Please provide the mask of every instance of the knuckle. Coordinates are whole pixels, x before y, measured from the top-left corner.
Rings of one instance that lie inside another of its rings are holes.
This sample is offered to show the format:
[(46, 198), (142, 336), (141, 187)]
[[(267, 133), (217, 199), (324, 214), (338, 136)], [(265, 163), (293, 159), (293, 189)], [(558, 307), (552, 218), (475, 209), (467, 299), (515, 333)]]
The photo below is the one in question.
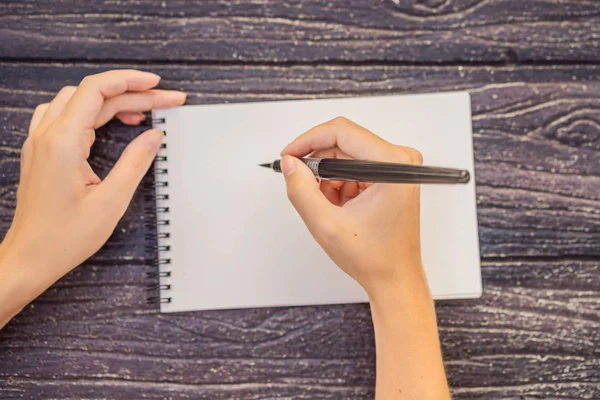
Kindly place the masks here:
[(345, 126), (349, 124), (351, 124), (351, 120), (346, 117), (342, 116), (338, 116), (333, 119), (330, 122), (335, 125)]
[(421, 152), (413, 148), (410, 148), (409, 157), (410, 155), (411, 161), (415, 164), (419, 164), (419, 165), (423, 164), (423, 156)]
[(79, 87), (87, 87), (94, 86), (96, 81), (98, 80), (97, 75), (88, 75), (82, 79), (79, 85)]
[(401, 146), (396, 146), (398, 151), (396, 152), (397, 156), (398, 162), (405, 163), (421, 165), (423, 162), (423, 158), (421, 153), (417, 150), (413, 148)]
[(74, 86), (64, 86), (59, 92), (59, 94), (65, 95), (69, 95), (74, 93), (76, 89), (76, 87)]
[(23, 144), (21, 153), (22, 157), (29, 155), (33, 150), (34, 142), (34, 140), (30, 135), (24, 142)]
[(37, 106), (34, 111), (34, 114), (42, 112), (49, 106), (49, 103), (42, 103)]

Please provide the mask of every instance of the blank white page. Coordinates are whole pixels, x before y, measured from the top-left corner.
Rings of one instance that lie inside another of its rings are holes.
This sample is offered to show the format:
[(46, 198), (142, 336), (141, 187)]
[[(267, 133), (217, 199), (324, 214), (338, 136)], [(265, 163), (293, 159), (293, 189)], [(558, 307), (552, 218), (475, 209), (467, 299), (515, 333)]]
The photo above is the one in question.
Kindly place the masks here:
[(159, 168), (168, 168), (168, 175), (156, 175), (157, 181), (168, 180), (168, 187), (157, 189), (158, 193), (169, 193), (169, 200), (157, 200), (158, 206), (169, 206), (169, 213), (159, 215), (159, 219), (169, 219), (169, 225), (159, 226), (159, 231), (171, 233), (169, 239), (160, 240), (160, 244), (169, 245), (171, 250), (160, 252), (160, 258), (171, 260), (160, 269), (171, 272), (171, 276), (161, 278), (161, 284), (171, 287), (161, 295), (172, 299), (170, 303), (160, 304), (163, 312), (194, 310), (346, 303), (368, 301), (364, 290), (332, 262), (313, 239), (287, 198), (284, 176), (257, 165), (275, 160), (284, 146), (309, 128), (338, 116), (345, 116), (393, 143), (414, 147), (422, 152), (425, 164), (468, 169), (473, 177), (468, 185), (423, 185), (421, 215), (422, 256), (431, 291), (436, 299), (479, 297), (481, 286), (473, 163), (470, 98), (467, 92), (450, 93), (334, 99), (188, 106), (156, 111), (153, 118), (164, 118), (165, 122), (155, 126), (166, 131), (167, 148), (160, 152), (169, 159), (158, 163)]

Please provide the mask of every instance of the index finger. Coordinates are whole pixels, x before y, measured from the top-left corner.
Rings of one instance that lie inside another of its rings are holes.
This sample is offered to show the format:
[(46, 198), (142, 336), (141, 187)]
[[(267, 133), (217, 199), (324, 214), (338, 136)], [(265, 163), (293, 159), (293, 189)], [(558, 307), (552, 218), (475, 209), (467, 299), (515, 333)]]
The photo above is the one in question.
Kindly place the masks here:
[(157, 85), (160, 79), (158, 75), (152, 73), (133, 70), (114, 70), (88, 76), (83, 79), (65, 108), (63, 115), (64, 121), (79, 128), (88, 129), (93, 128), (96, 119), (101, 110), (105, 100), (111, 98), (129, 91), (145, 91)]
[(298, 137), (284, 148), (281, 154), (302, 157), (314, 151), (333, 148), (337, 147), (352, 158), (361, 160), (384, 161), (409, 162), (410, 158), (401, 147), (391, 144), (363, 127), (344, 117), (337, 118), (314, 127)]

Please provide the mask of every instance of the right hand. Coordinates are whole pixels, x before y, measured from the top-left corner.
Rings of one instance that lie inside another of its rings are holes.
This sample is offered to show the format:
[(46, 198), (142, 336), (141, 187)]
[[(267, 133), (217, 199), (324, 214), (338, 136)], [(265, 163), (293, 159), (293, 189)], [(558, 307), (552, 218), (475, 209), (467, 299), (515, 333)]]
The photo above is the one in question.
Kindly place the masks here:
[(369, 184), (352, 182), (324, 181), (318, 182), (308, 167), (297, 158), (309, 155), (318, 158), (347, 158), (363, 160), (418, 164), (422, 163), (421, 154), (415, 149), (391, 144), (346, 118), (340, 117), (315, 127), (298, 137), (283, 150), (282, 168), (286, 180), (288, 197), (306, 224), (312, 235), (336, 264), (361, 284), (372, 299), (394, 293), (403, 293), (407, 296), (416, 290), (429, 294), (421, 263), (420, 244), (420, 186), (413, 184)]

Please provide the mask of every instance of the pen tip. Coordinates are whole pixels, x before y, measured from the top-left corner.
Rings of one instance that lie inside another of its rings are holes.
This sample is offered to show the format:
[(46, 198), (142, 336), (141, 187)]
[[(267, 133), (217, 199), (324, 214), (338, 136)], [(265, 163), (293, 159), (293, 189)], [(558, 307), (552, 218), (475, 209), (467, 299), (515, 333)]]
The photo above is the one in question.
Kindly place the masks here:
[(270, 163), (262, 163), (264, 164), (259, 164), (259, 166), (267, 168), (271, 168), (272, 166), (272, 164)]

